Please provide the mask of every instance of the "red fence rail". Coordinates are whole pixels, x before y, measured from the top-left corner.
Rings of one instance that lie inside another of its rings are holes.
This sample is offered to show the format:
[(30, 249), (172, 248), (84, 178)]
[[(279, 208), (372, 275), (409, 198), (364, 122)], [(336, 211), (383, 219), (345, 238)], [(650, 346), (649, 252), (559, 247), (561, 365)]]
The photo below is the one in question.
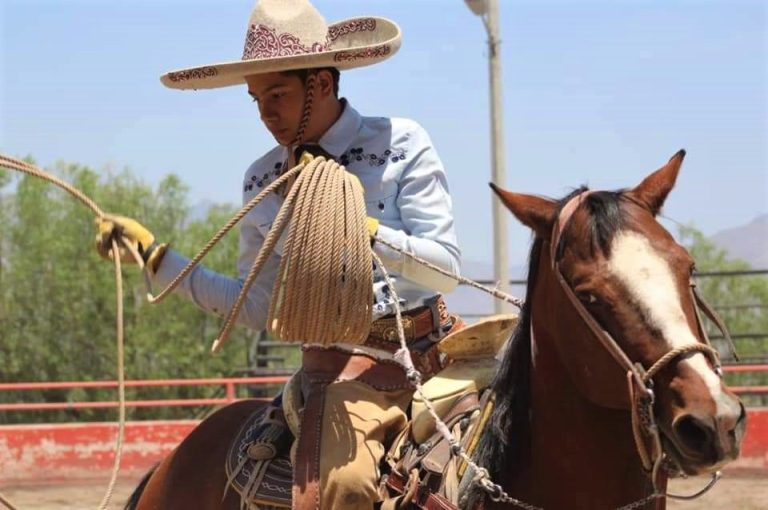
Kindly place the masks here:
[[(134, 380), (126, 381), (125, 386), (128, 388), (210, 386), (223, 386), (225, 396), (218, 398), (203, 398), (144, 400), (126, 400), (126, 407), (157, 407), (168, 406), (183, 407), (224, 405), (238, 400), (236, 388), (240, 386), (265, 386), (286, 383), (288, 376), (262, 376), (258, 377), (177, 379), (147, 380)], [(0, 411), (24, 411), (49, 410), (115, 408), (119, 405), (117, 401), (86, 401), (84, 402), (30, 402), (0, 403)], [(119, 382), (111, 380), (107, 381), (34, 382), (0, 383), (0, 391), (25, 391), (63, 389), (117, 388)], [(759, 373), (768, 372), (768, 365), (729, 365), (724, 367), (725, 373)], [(738, 394), (768, 394), (768, 386), (758, 385), (754, 386), (730, 386), (731, 390)]]
[[(140, 380), (125, 381), (126, 388), (209, 386), (223, 386), (225, 393), (223, 398), (200, 398), (149, 400), (126, 400), (126, 407), (201, 406), (224, 405), (238, 400), (236, 390), (237, 386), (265, 386), (284, 383), (289, 379), (285, 376), (267, 376), (263, 377), (213, 378), (186, 379)], [(116, 408), (120, 404), (116, 401), (89, 401), (85, 402), (34, 402), (0, 403), (0, 411), (23, 411), (79, 409)], [(68, 382), (36, 382), (0, 383), (0, 391), (50, 390), (57, 389), (118, 388), (118, 381), (72, 381)]]

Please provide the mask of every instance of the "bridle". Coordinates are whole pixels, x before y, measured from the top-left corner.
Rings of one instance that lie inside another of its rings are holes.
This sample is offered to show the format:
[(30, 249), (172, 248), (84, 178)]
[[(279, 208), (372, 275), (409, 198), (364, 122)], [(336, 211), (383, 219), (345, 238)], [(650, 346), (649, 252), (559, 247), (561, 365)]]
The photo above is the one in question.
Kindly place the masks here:
[[(593, 335), (626, 374), (633, 434), (637, 451), (646, 474), (650, 477), (653, 489), (652, 493), (620, 507), (616, 510), (632, 510), (641, 508), (655, 500), (666, 497), (685, 500), (696, 499), (711, 489), (722, 475), (719, 471), (713, 474), (711, 479), (705, 487), (691, 495), (672, 494), (658, 486), (663, 476), (680, 471), (673, 461), (668, 461), (662, 445), (661, 433), (653, 412), (655, 398), (653, 377), (673, 361), (687, 353), (700, 352), (709, 358), (718, 377), (723, 378), (723, 373), (718, 352), (713, 348), (702, 322), (700, 312), (704, 313), (718, 328), (727, 342), (734, 357), (738, 360), (732, 340), (723, 322), (697, 291), (695, 282), (691, 279), (690, 290), (693, 301), (700, 342), (672, 349), (660, 357), (647, 369), (640, 363), (632, 362), (614, 339), (597, 321), (577, 297), (561, 272), (558, 257), (558, 250), (562, 235), (574, 213), (590, 194), (588, 189), (571, 198), (562, 208), (554, 225), (549, 241), (552, 268), (561, 289)], [(538, 507), (512, 497), (499, 485), (491, 481), (486, 468), (480, 468), (475, 478), (477, 482), (491, 500), (530, 510), (543, 510)], [(668, 463), (667, 472), (661, 473), (661, 467)], [(535, 338), (531, 325), (531, 339)]]
[[(709, 358), (717, 375), (722, 378), (723, 374), (719, 354), (712, 346), (701, 319), (700, 310), (718, 327), (729, 344), (734, 355), (738, 359), (731, 339), (722, 321), (696, 290), (695, 282), (691, 281), (690, 292), (693, 300), (700, 342), (673, 349), (661, 356), (647, 369), (637, 362), (632, 362), (611, 335), (604, 329), (584, 306), (563, 276), (557, 255), (562, 236), (574, 213), (587, 198), (591, 192), (586, 190), (571, 198), (562, 208), (552, 231), (550, 242), (550, 254), (554, 273), (561, 289), (590, 331), (626, 374), (634, 439), (639, 456), (644, 469), (651, 477), (655, 494), (661, 494), (658, 489), (659, 472), (666, 456), (662, 446), (661, 433), (654, 416), (653, 407), (655, 401), (654, 386), (654, 377), (665, 367), (683, 355), (694, 352), (700, 352)], [(711, 488), (719, 477), (719, 472), (714, 474), (711, 482), (703, 491), (692, 496), (678, 496), (667, 494), (667, 496), (683, 499), (693, 499)]]

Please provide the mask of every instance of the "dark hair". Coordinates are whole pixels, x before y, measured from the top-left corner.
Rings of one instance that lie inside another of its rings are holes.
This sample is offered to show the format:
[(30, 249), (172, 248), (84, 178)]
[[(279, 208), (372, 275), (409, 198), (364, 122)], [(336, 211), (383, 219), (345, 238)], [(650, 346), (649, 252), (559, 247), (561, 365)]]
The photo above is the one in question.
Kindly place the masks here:
[(322, 67), (324, 68), (306, 69), (301, 69), (281, 71), (281, 74), (287, 76), (297, 76), (302, 82), (306, 82), (307, 77), (311, 71), (315, 72), (326, 71), (330, 72), (333, 82), (333, 90), (334, 96), (338, 99), (339, 84), (340, 78), (340, 71), (334, 67)]

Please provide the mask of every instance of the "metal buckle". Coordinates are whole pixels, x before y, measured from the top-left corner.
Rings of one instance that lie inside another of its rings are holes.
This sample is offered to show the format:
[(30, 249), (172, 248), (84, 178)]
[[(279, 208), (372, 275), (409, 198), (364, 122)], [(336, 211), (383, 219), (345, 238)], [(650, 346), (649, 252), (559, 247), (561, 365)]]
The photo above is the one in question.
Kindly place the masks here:
[[(370, 331), (371, 335), (377, 336), (389, 342), (399, 342), (396, 319), (381, 319), (373, 322)], [(404, 315), (402, 318), (403, 329), (406, 340), (411, 340), (414, 338), (415, 330), (415, 324), (413, 320), (410, 316)]]

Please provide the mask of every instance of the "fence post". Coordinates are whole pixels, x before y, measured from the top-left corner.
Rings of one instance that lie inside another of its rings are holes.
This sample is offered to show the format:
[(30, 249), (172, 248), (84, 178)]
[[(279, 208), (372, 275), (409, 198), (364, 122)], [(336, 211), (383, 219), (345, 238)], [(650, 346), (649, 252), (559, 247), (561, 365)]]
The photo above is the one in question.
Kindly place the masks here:
[(226, 398), (228, 402), (234, 402), (235, 398), (235, 386), (233, 381), (229, 380), (225, 383), (226, 385)]

